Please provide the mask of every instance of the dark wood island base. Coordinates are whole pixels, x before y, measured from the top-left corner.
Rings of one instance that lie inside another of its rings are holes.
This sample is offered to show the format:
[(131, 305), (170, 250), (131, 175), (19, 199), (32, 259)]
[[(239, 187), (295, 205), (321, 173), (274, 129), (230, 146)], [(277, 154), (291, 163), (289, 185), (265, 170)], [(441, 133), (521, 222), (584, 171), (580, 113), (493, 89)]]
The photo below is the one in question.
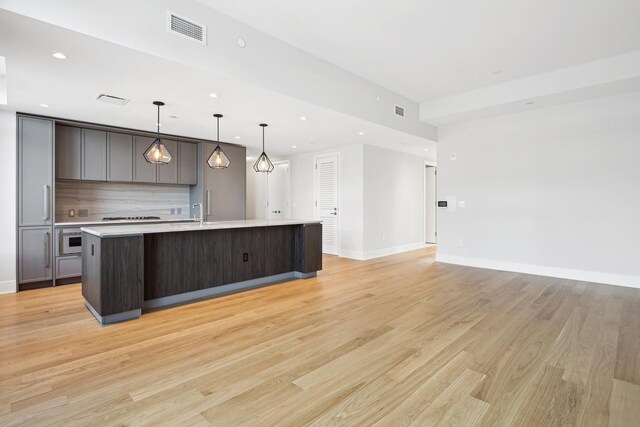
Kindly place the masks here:
[[(283, 225), (249, 226), (214, 229), (190, 224), (188, 230), (157, 231), (157, 227), (138, 226), (139, 231), (104, 235), (97, 229), (83, 229), (82, 274), (82, 291), (87, 307), (102, 324), (114, 323), (139, 317), (144, 309), (160, 307), (197, 299), (222, 295), (297, 278), (314, 277), (322, 267), (322, 225), (318, 222), (293, 224), (285, 221)], [(254, 224), (263, 224), (257, 220)]]

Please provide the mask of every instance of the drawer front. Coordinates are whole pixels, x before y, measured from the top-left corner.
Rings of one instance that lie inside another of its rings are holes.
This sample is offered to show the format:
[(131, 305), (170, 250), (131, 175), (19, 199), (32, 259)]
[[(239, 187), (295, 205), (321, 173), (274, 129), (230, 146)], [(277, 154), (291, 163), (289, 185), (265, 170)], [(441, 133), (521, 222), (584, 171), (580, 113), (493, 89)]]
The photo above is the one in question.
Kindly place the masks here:
[(56, 278), (59, 279), (64, 278), (77, 277), (81, 276), (82, 272), (82, 265), (81, 256), (74, 256), (72, 257), (60, 257), (56, 259)]

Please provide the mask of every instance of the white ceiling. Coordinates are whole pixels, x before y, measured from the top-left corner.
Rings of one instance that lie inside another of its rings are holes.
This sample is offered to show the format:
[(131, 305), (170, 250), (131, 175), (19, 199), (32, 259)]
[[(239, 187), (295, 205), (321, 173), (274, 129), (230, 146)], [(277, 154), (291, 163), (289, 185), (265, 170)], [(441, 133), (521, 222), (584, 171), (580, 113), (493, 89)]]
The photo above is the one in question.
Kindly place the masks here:
[[(155, 130), (156, 113), (152, 100), (162, 100), (167, 104), (162, 113), (162, 133), (209, 139), (215, 139), (215, 120), (212, 113), (221, 113), (225, 116), (221, 121), (221, 140), (246, 145), (254, 156), (261, 146), (261, 122), (269, 123), (266, 134), (267, 150), (271, 155), (280, 156), (350, 144), (363, 143), (385, 147), (435, 160), (436, 144), (425, 139), (251, 85), (144, 53), (19, 15), (0, 10), (0, 54), (6, 58), (8, 104), (3, 109), (137, 129)], [(132, 99), (123, 107), (97, 102), (96, 97), (100, 92)], [(67, 56), (66, 61), (52, 58), (52, 52), (63, 51)], [(208, 97), (211, 92), (218, 93), (218, 98)], [(169, 119), (168, 115), (176, 115), (178, 119)], [(40, 107), (46, 103), (50, 108)], [(299, 120), (302, 115), (308, 120)]]
[(640, 49), (640, 1), (636, 0), (407, 0), (395, 1), (373, 0), (334, 0), (312, 1), (290, 0), (197, 0), (202, 3), (292, 45), (418, 102), (426, 101), (606, 57)]

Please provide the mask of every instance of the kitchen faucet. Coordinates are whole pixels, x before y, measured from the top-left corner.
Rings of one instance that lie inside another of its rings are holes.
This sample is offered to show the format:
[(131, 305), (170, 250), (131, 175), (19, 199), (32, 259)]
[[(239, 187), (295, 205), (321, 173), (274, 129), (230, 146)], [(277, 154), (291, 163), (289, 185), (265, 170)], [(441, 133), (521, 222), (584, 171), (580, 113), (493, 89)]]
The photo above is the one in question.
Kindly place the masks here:
[(203, 224), (204, 219), (203, 216), (203, 207), (202, 203), (195, 203), (194, 205), (193, 203), (193, 208), (199, 207), (199, 211), (200, 217), (199, 215), (199, 220), (201, 227)]

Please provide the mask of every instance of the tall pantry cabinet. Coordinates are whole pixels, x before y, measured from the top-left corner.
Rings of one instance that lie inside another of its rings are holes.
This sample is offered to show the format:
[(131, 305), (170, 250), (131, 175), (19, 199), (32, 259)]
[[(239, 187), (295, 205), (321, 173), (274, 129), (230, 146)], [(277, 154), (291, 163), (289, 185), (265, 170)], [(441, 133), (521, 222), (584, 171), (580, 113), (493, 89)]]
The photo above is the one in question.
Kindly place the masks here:
[(17, 268), (19, 289), (27, 288), (31, 284), (37, 284), (43, 282), (52, 282), (54, 253), (53, 249), (54, 187), (53, 153), (54, 147), (54, 124), (52, 120), (18, 115), (18, 189), (17, 205), (18, 229), (17, 241), (18, 247)]

